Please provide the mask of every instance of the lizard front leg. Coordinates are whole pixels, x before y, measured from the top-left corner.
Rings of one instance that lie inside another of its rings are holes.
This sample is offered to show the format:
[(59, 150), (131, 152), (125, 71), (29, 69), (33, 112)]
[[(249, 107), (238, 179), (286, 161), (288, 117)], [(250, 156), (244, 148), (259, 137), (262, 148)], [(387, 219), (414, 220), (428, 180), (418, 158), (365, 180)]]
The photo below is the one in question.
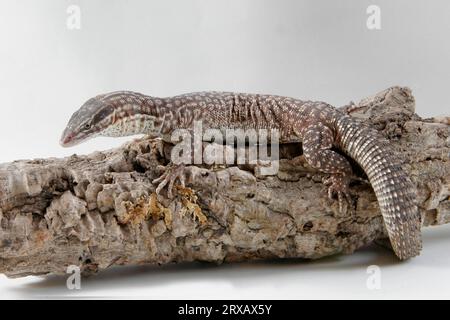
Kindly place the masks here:
[(177, 164), (169, 163), (167, 166), (163, 167), (161, 165), (160, 169), (164, 170), (163, 174), (157, 178), (152, 181), (153, 184), (158, 184), (155, 193), (158, 195), (167, 184), (167, 194), (168, 198), (173, 198), (173, 193), (174, 185), (177, 179), (179, 180), (182, 187), (184, 188), (186, 179), (185, 166), (184, 164)]
[(323, 183), (328, 186), (328, 195), (331, 200), (337, 194), (340, 212), (343, 212), (344, 197), (350, 205), (351, 199), (349, 191), (349, 185), (352, 175), (352, 169), (350, 164), (346, 158), (331, 149), (333, 145), (334, 137), (332, 130), (322, 123), (318, 123), (310, 125), (302, 130), (302, 139), (303, 153), (308, 164), (317, 169), (330, 175), (331, 176)]
[[(171, 161), (166, 165), (157, 165), (156, 170), (160, 173), (159, 177), (152, 180), (152, 184), (157, 184), (155, 192), (158, 196), (163, 188), (167, 186), (167, 195), (169, 198), (173, 198), (173, 191), (176, 181), (178, 180), (183, 188), (185, 187), (186, 177), (186, 168), (184, 163), (175, 163)], [(146, 170), (150, 170), (154, 167), (154, 163), (148, 157), (148, 155), (137, 155), (136, 158), (137, 163)], [(163, 144), (163, 142), (156, 145), (156, 149), (160, 156), (164, 157), (165, 155)]]
[[(158, 166), (158, 169), (164, 172), (157, 178), (152, 181), (153, 184), (158, 184), (155, 193), (158, 195), (167, 185), (167, 195), (169, 199), (173, 198), (173, 190), (175, 186), (175, 182), (179, 180), (181, 187), (184, 189), (187, 177), (186, 165), (194, 163), (194, 153), (199, 150), (194, 149), (196, 148), (195, 142), (189, 139), (193, 135), (192, 131), (188, 134), (183, 135), (184, 140), (179, 141), (176, 143), (170, 139), (162, 137), (164, 142), (174, 145), (170, 152), (170, 163), (165, 166)], [(199, 152), (202, 152), (201, 148)]]

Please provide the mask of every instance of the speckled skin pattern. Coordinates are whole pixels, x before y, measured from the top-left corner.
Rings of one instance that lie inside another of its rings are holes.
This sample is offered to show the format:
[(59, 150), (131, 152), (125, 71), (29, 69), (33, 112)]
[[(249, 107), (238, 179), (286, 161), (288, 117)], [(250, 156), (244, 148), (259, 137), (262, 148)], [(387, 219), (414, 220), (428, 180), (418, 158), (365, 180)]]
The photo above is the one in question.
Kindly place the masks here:
[(349, 200), (348, 186), (352, 175), (351, 165), (345, 157), (333, 150), (338, 149), (352, 158), (364, 169), (375, 192), (394, 252), (402, 260), (418, 255), (421, 249), (421, 219), (415, 201), (415, 188), (401, 166), (398, 156), (393, 152), (384, 138), (374, 130), (356, 121), (346, 114), (323, 102), (304, 101), (287, 97), (258, 94), (248, 94), (225, 92), (206, 92), (192, 93), (166, 98), (156, 98), (129, 91), (122, 91), (100, 95), (87, 101), (72, 117), (61, 139), (62, 146), (71, 146), (96, 136), (124, 136), (143, 133), (153, 136), (167, 137), (177, 128), (192, 128), (193, 121), (202, 121), (203, 129), (279, 129), (281, 143), (301, 141), (305, 159), (311, 166), (331, 176), (325, 183), (329, 185), (329, 195), (337, 194), (340, 203), (345, 196)]

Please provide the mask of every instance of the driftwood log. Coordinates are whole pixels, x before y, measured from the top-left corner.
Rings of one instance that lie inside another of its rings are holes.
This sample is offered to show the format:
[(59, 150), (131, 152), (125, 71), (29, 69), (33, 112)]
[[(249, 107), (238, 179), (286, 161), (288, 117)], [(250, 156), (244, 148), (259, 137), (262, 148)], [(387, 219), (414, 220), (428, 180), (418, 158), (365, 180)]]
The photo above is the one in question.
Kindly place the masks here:
[[(12, 277), (66, 272), (68, 265), (77, 265), (86, 273), (98, 271), (114, 265), (157, 264), (186, 261), (226, 262), (270, 258), (302, 258), (313, 259), (341, 253), (351, 253), (362, 246), (387, 236), (374, 194), (370, 186), (363, 181), (355, 181), (351, 187), (353, 203), (347, 207), (347, 214), (339, 213), (337, 203), (329, 200), (321, 182), (324, 175), (307, 166), (302, 159), (299, 145), (282, 146), (277, 176), (259, 176), (257, 166), (188, 166), (189, 177), (186, 189), (179, 188), (174, 199), (170, 200), (162, 196), (156, 197), (151, 181), (161, 173), (157, 166), (168, 164), (171, 146), (157, 139), (140, 139), (128, 143), (117, 149), (98, 152), (85, 156), (74, 155), (63, 159), (54, 158), (13, 162), (0, 165), (0, 272)], [(394, 87), (359, 102), (359, 108), (351, 115), (370, 123), (391, 141), (393, 147), (404, 155), (404, 167), (418, 188), (417, 197), (425, 226), (450, 223), (450, 133), (449, 118), (423, 119), (415, 114), (415, 102), (409, 88)], [(364, 177), (355, 163), (354, 170)]]

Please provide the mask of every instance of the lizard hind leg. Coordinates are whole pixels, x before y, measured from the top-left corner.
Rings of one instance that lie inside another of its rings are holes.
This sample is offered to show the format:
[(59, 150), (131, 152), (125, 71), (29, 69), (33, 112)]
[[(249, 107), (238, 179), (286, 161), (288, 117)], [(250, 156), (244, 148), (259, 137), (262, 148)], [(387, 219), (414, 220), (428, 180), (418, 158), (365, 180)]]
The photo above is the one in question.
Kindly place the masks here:
[(346, 175), (338, 174), (331, 174), (329, 178), (324, 180), (323, 184), (328, 187), (328, 197), (333, 200), (333, 196), (337, 195), (339, 207), (339, 211), (342, 212), (344, 211), (344, 197), (346, 202), (351, 205), (352, 201), (349, 189), (350, 177)]
[(353, 175), (351, 165), (345, 157), (336, 152), (331, 149), (333, 145), (334, 138), (333, 131), (328, 127), (320, 122), (309, 126), (302, 131), (303, 153), (308, 164), (322, 172), (330, 174), (330, 177), (324, 181), (324, 185), (328, 186), (328, 195), (331, 200), (335, 194), (337, 196), (340, 212), (344, 212), (344, 202), (347, 201), (348, 205), (352, 203), (349, 190), (349, 184)]

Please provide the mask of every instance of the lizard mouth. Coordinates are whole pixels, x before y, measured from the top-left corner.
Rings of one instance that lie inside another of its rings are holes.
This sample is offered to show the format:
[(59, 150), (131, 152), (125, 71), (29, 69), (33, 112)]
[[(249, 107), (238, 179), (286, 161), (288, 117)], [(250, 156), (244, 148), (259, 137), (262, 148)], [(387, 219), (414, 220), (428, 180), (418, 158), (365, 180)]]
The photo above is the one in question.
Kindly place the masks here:
[(79, 143), (77, 141), (75, 138), (75, 135), (72, 133), (64, 133), (60, 140), (60, 144), (61, 146), (66, 148), (71, 147)]
[(72, 147), (80, 144), (85, 141), (97, 136), (98, 135), (92, 134), (87, 134), (83, 132), (79, 132), (79, 133), (64, 131), (64, 132), (60, 140), (60, 145), (65, 148)]

